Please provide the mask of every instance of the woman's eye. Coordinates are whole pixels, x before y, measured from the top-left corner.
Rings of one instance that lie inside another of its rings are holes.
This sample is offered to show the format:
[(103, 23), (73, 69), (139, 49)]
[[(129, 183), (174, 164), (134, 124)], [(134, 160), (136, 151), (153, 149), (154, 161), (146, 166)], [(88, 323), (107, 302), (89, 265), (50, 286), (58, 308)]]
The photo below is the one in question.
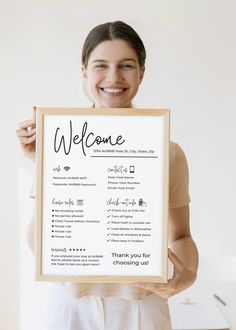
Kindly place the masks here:
[(95, 66), (95, 67), (99, 69), (103, 69), (107, 67), (105, 64), (99, 64)]
[(133, 66), (129, 64), (122, 64), (121, 67), (123, 69), (128, 69), (133, 68)]

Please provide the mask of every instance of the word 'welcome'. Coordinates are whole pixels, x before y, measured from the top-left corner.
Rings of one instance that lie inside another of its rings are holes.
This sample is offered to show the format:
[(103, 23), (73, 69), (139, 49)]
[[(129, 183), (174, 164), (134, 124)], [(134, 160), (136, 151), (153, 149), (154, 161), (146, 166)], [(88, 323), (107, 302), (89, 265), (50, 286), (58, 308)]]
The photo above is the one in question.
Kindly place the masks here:
[(109, 144), (113, 146), (117, 145), (121, 145), (125, 142), (124, 138), (122, 141), (122, 135), (118, 135), (115, 139), (111, 135), (107, 137), (102, 137), (98, 135), (96, 135), (92, 132), (87, 133), (88, 123), (84, 122), (82, 129), (81, 135), (74, 134), (73, 132), (72, 121), (70, 120), (69, 134), (67, 139), (64, 134), (60, 134), (61, 127), (57, 127), (56, 132), (55, 130), (54, 145), (54, 150), (57, 154), (61, 148), (62, 148), (65, 154), (67, 155), (69, 154), (71, 150), (72, 144), (78, 145), (81, 144), (82, 150), (85, 157), (86, 155), (86, 151), (85, 153), (86, 148), (90, 148), (91, 147), (95, 144), (99, 145), (102, 144)]

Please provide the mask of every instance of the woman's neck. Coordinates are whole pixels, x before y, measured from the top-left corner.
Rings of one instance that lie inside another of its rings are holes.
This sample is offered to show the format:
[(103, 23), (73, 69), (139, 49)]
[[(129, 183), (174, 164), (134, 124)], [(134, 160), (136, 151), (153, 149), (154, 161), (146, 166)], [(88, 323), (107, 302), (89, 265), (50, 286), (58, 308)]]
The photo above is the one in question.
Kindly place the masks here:
[[(125, 108), (135, 108), (135, 105), (131, 102), (131, 104)], [(92, 108), (102, 108), (100, 107), (95, 105), (97, 104), (93, 103)]]

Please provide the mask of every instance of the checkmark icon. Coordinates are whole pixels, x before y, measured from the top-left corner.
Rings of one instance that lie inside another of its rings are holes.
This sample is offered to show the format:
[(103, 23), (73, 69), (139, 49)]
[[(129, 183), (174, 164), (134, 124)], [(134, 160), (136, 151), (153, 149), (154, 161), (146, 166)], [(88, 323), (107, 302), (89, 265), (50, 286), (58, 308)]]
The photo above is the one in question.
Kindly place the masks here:
[(107, 242), (110, 242), (110, 239), (108, 239)]
[(109, 236), (111, 234), (109, 233), (106, 235)]
[(111, 221), (107, 221), (107, 224), (111, 223), (109, 222)]
[(106, 217), (109, 218), (111, 216), (109, 215)]
[(111, 229), (109, 228), (111, 227), (107, 227), (107, 230)]

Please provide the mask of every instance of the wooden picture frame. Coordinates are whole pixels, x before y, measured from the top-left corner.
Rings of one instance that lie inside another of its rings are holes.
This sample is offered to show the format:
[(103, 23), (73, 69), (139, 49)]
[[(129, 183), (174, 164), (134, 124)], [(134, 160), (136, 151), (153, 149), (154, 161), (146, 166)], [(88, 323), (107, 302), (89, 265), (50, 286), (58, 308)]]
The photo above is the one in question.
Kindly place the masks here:
[(37, 108), (36, 115), (37, 138), (36, 143), (36, 229), (35, 233), (36, 281), (105, 282), (156, 282), (163, 283), (167, 282), (168, 241), (169, 158), (169, 109), (103, 109)]

